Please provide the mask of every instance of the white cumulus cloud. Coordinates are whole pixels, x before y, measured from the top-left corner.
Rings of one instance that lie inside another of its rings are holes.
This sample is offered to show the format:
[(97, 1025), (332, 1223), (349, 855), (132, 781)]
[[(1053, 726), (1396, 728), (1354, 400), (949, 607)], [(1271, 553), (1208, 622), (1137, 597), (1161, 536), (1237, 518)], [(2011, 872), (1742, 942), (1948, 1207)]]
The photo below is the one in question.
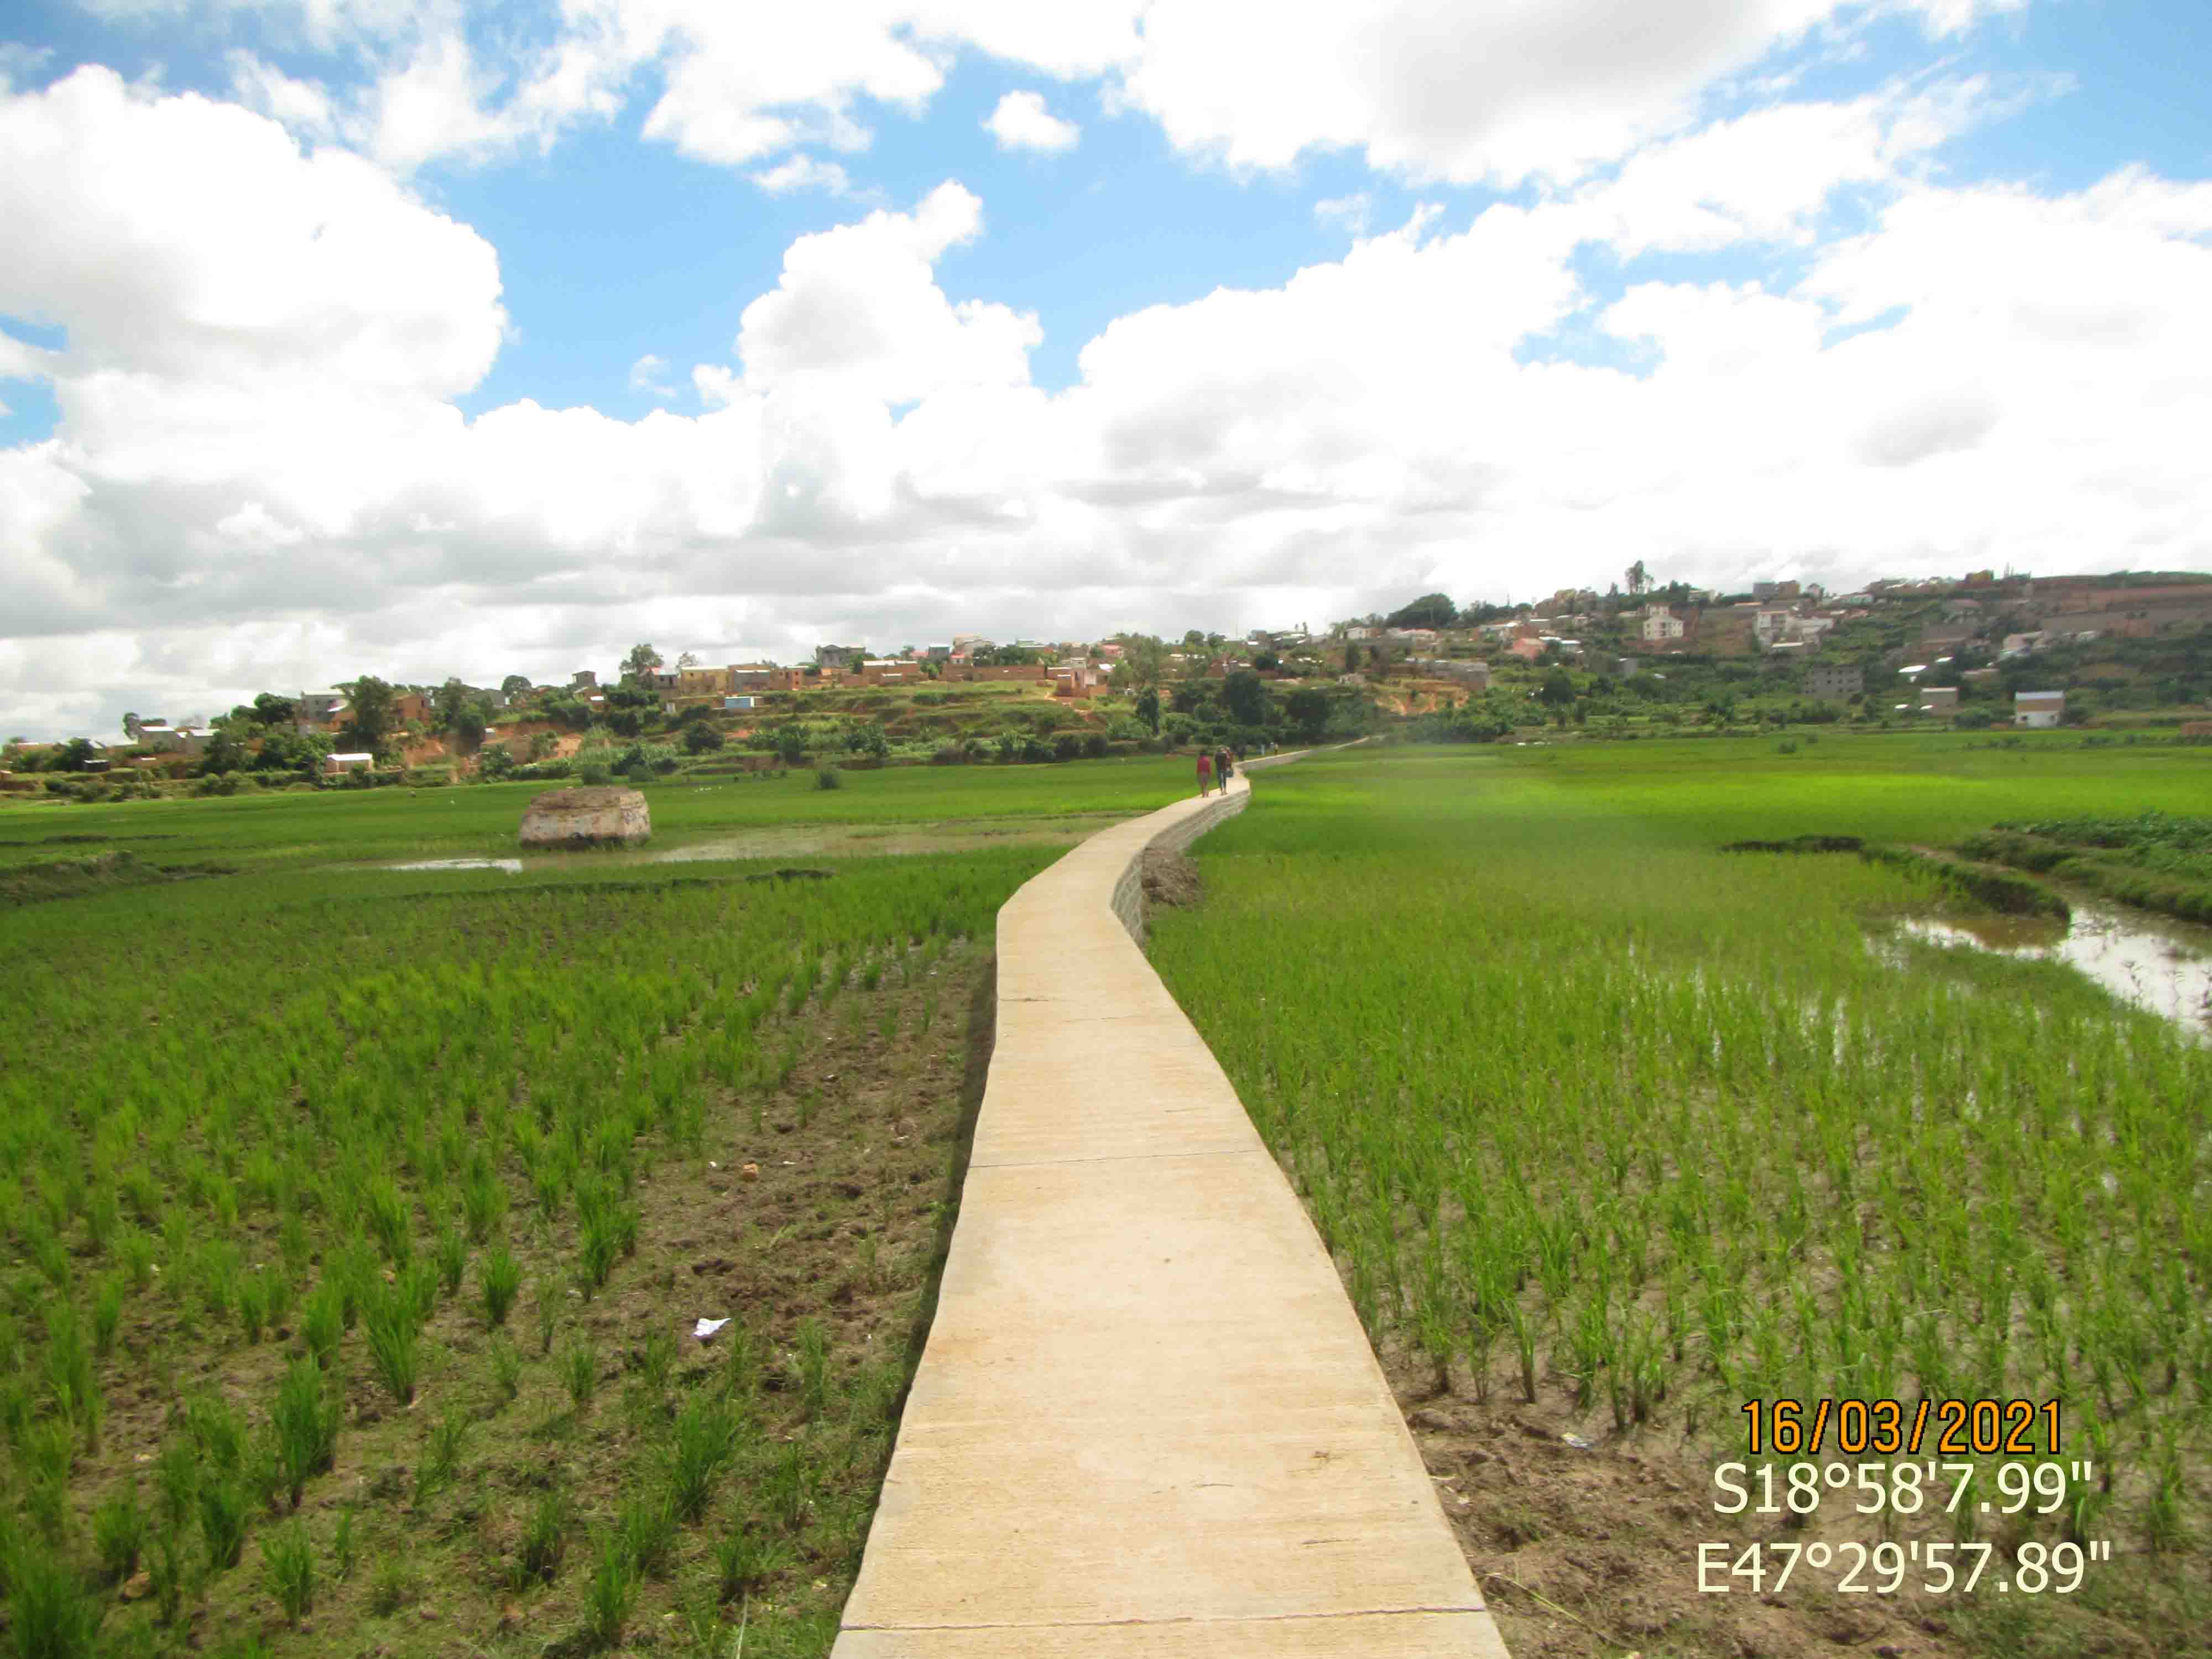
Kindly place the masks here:
[(1005, 94), (983, 124), (1004, 149), (1027, 149), (1048, 154), (1064, 152), (1079, 142), (1079, 127), (1049, 113), (1042, 95), (1030, 91), (1016, 91)]

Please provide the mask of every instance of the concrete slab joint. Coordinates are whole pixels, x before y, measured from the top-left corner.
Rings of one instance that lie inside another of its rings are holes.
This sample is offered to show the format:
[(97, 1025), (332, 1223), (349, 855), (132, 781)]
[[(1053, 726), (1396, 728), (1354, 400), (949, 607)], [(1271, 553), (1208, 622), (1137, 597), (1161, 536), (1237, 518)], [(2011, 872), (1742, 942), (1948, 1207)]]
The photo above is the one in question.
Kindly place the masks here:
[(997, 1036), (939, 1301), (837, 1644), (835, 1659), (988, 1659), (1084, 1654), (1115, 1659), (1501, 1659), (1505, 1651), (1328, 1255), (1217, 1062), (1138, 948), (1141, 853), (1151, 844), (1183, 845), (1249, 804), (1249, 781), (1238, 776), (1225, 796), (1183, 801), (1092, 836), (1021, 889), (999, 914)]

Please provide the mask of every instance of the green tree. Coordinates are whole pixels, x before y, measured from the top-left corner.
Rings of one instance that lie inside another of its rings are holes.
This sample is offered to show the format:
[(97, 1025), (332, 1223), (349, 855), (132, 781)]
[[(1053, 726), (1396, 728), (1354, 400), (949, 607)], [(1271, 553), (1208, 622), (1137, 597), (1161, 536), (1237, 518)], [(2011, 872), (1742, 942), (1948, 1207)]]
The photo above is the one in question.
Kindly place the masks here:
[(86, 771), (95, 754), (90, 739), (80, 737), (69, 739), (56, 750), (50, 763), (49, 769), (70, 772)]
[(203, 752), (196, 770), (201, 775), (213, 775), (246, 769), (249, 757), (243, 743), (231, 728), (225, 726), (216, 731)]
[(257, 723), (265, 726), (289, 725), (295, 720), (296, 708), (295, 701), (279, 696), (273, 693), (264, 692), (255, 696), (252, 705), (252, 717)]
[(1267, 688), (1258, 674), (1249, 669), (1239, 669), (1230, 673), (1223, 684), (1222, 699), (1233, 720), (1242, 726), (1255, 726), (1265, 725), (1271, 711)]
[(1540, 700), (1556, 709), (1573, 703), (1576, 697), (1576, 689), (1572, 678), (1564, 667), (1554, 667), (1546, 675), (1539, 691)]
[(486, 732), (487, 722), (484, 712), (477, 702), (472, 699), (462, 705), (455, 713), (447, 731), (455, 738), (465, 752), (473, 752), (481, 745)]
[(1166, 643), (1154, 635), (1136, 635), (1121, 636), (1120, 641), (1123, 648), (1112, 678), (1117, 686), (1157, 684), (1164, 676), (1169, 652)]
[(1440, 592), (1431, 592), (1419, 597), (1390, 615), (1389, 623), (1392, 627), (1440, 629), (1450, 627), (1457, 617), (1456, 606), (1448, 596)]
[(1358, 641), (1347, 641), (1344, 649), (1344, 672), (1347, 673), (1358, 672), (1361, 666), (1362, 656), (1361, 647)]
[(1307, 740), (1317, 740), (1325, 732), (1330, 712), (1330, 701), (1327, 692), (1319, 687), (1304, 686), (1291, 693), (1285, 702), (1285, 716)]
[(649, 642), (640, 642), (633, 647), (622, 663), (622, 678), (626, 680), (642, 680), (662, 665), (663, 659)]
[(463, 709), (469, 706), (470, 690), (458, 678), (449, 678), (432, 696), (433, 715), (436, 729), (450, 732), (453, 730)]
[(1161, 721), (1160, 697), (1157, 685), (1147, 684), (1139, 693), (1135, 702), (1135, 715), (1146, 724), (1154, 737), (1158, 737)]
[(725, 739), (721, 732), (704, 721), (696, 721), (688, 725), (683, 736), (683, 744), (686, 750), (694, 755), (702, 755), (720, 750), (724, 745)]
[(510, 674), (502, 679), (500, 689), (502, 696), (511, 701), (530, 691), (534, 683), (528, 677), (519, 674)]
[(380, 753), (397, 727), (395, 694), (391, 684), (376, 677), (365, 675), (343, 688), (347, 691), (349, 707), (349, 724), (353, 741), (370, 753)]
[(127, 739), (134, 743), (138, 740), (142, 723), (139, 716), (134, 712), (126, 712), (122, 718), (121, 728)]
[(804, 762), (806, 753), (805, 736), (803, 729), (795, 720), (784, 723), (777, 731), (775, 736), (775, 751), (784, 764), (795, 766)]

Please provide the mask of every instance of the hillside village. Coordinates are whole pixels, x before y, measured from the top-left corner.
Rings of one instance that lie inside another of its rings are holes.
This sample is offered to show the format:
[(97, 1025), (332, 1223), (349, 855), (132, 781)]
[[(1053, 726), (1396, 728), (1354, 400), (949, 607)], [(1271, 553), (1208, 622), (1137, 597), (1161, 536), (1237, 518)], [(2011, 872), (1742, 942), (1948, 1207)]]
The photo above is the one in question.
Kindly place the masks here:
[(559, 684), (511, 675), (496, 685), (397, 684), (367, 676), (339, 686), (266, 692), (221, 714), (130, 715), (120, 731), (45, 744), (13, 739), (0, 756), (0, 790), (82, 796), (525, 778), (726, 776), (805, 765), (1045, 762), (1203, 744), (1258, 744), (1391, 732), (1430, 741), (1685, 735), (1790, 726), (2156, 727), (2195, 738), (2212, 731), (2212, 575), (2170, 574), (2033, 578), (1978, 571), (1954, 580), (1875, 581), (1846, 593), (1781, 580), (1735, 595), (1650, 580), (1639, 564), (1623, 591), (1562, 590), (1533, 605), (1456, 606), (1445, 594), (1423, 595), (1389, 614), (1248, 632), (999, 643), (974, 634), (892, 651), (825, 641), (804, 662), (709, 664), (640, 644), (616, 667), (578, 669)]

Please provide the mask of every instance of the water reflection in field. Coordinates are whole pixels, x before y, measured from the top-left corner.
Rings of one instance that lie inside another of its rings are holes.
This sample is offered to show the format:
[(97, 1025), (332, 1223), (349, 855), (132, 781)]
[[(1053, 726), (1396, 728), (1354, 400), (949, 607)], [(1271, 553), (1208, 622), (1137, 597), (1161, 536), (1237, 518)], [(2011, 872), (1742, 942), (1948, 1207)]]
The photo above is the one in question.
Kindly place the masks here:
[(2212, 928), (2069, 897), (2075, 908), (2070, 924), (2047, 918), (1994, 915), (1970, 920), (1912, 920), (1901, 925), (1905, 935), (1934, 944), (1975, 948), (2017, 957), (2063, 962), (2137, 1006), (2175, 1021), (2201, 1036), (2212, 1036)]

